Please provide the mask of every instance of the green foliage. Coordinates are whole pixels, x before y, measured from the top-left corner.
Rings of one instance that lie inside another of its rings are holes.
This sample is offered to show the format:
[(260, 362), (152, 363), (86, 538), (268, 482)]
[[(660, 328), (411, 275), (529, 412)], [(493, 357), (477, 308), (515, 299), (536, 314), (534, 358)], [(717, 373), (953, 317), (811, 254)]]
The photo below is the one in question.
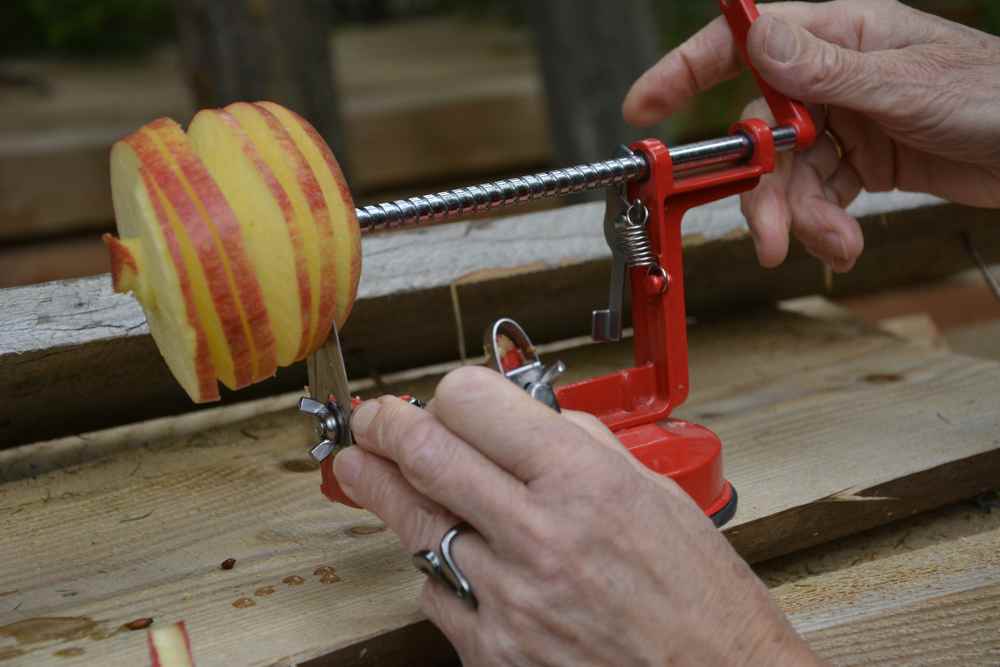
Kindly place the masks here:
[(994, 0), (992, 0), (985, 3), (984, 14), (984, 18), (982, 28), (983, 29), (995, 35), (1000, 35), (1000, 5)]
[(94, 56), (128, 54), (142, 51), (172, 35), (174, 31), (173, 13), (169, 0), (6, 0), (4, 10), (5, 18), (0, 23), (0, 55), (30, 55), (53, 52), (78, 56)]

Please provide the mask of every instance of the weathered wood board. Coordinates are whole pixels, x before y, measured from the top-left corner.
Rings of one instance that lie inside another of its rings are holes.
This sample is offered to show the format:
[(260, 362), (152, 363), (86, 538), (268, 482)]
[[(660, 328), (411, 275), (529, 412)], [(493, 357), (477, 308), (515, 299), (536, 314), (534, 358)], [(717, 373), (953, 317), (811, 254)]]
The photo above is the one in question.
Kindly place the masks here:
[[(560, 340), (590, 333), (590, 311), (606, 303), (610, 259), (600, 226), (601, 206), (582, 205), (495, 221), (471, 222), (369, 237), (364, 242), (365, 266), (359, 300), (342, 336), (350, 377), (357, 379), (459, 358), (459, 331), (466, 350), (479, 350), (482, 332), (498, 316), (516, 317), (537, 342)], [(147, 333), (142, 312), (131, 297), (112, 294), (107, 276), (0, 291), (0, 394), (8, 401), (0, 415), (0, 448), (191, 410), (191, 404), (167, 371)], [(833, 293), (853, 293), (945, 275), (969, 265), (959, 235), (966, 230), (978, 236), (983, 254), (1000, 257), (1000, 213), (944, 205), (924, 196), (898, 194), (863, 197), (853, 209), (865, 223), (868, 247), (860, 265), (850, 275), (833, 278)], [(751, 304), (827, 291), (822, 265), (797, 249), (779, 271), (760, 270), (735, 199), (692, 211), (685, 224), (687, 303), (692, 314), (745, 308)], [(234, 395), (224, 391), (224, 401), (245, 400), (300, 388), (306, 381), (303, 367), (283, 368), (274, 380)], [(62, 419), (51, 419), (51, 406), (58, 406)]]
[[(0, 647), (12, 664), (142, 664), (146, 652), (143, 634), (116, 630), (136, 617), (153, 617), (158, 624), (186, 619), (200, 666), (298, 664), (315, 659), (326, 665), (419, 664), (417, 656), (447, 659), (447, 649), (418, 613), (415, 599), (421, 580), (394, 539), (367, 513), (328, 504), (318, 492), (318, 476), (305, 457), (311, 424), (290, 412), (278, 412), (226, 427), (133, 447), (111, 458), (0, 486)], [(727, 445), (727, 473), (741, 493), (742, 507), (729, 532), (738, 549), (752, 560), (783, 554), (985, 490), (998, 481), (1000, 416), (993, 400), (1000, 388), (1000, 366), (916, 346), (842, 322), (821, 322), (770, 313), (735, 321), (697, 325), (691, 331), (694, 394), (683, 412), (715, 428)], [(595, 348), (601, 355), (561, 352), (575, 373), (588, 374), (618, 367), (628, 355), (627, 345)], [(892, 488), (891, 498), (862, 498), (868, 489)], [(237, 567), (223, 572), (218, 564), (232, 556)], [(408, 382), (411, 389), (426, 396), (426, 384)], [(334, 568), (338, 579), (324, 576), (323, 566)]]
[(989, 513), (970, 504), (959, 505), (815, 549), (771, 562), (757, 569), (780, 604), (816, 651), (835, 665), (879, 664), (892, 665), (994, 665), (1000, 663), (1000, 512)]

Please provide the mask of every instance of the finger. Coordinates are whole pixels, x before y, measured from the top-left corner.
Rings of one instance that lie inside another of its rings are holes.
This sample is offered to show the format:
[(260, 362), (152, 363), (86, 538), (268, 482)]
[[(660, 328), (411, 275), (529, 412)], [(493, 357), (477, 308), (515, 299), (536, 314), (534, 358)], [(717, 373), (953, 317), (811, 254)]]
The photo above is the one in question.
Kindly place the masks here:
[[(678, 47), (666, 55), (635, 82), (623, 103), (623, 114), (629, 123), (640, 126), (651, 125), (674, 113), (696, 95), (736, 76), (742, 71), (743, 65), (728, 25), (723, 17), (719, 17)], [(814, 4), (797, 2), (766, 5), (759, 7), (764, 15), (780, 16), (783, 20), (799, 25), (821, 37), (848, 46), (857, 41), (856, 36), (857, 13), (848, 13), (834, 3)]]
[(480, 623), (481, 617), (479, 613), (471, 608), (442, 583), (434, 580), (428, 580), (424, 585), (419, 600), (420, 608), (428, 618), (445, 636), (458, 652), (463, 665), (486, 664), (478, 650), (478, 641), (481, 635)]
[(789, 185), (793, 232), (809, 252), (823, 261), (835, 271), (846, 272), (852, 268), (863, 248), (863, 237), (858, 222), (841, 207), (827, 198), (826, 186), (815, 167), (804, 161), (798, 161), (795, 166)]
[(572, 422), (588, 433), (597, 441), (612, 447), (616, 450), (623, 450), (622, 444), (607, 426), (598, 418), (590, 413), (566, 410), (561, 413), (563, 417)]
[(852, 165), (846, 161), (842, 161), (834, 175), (826, 182), (826, 191), (827, 199), (846, 209), (857, 197), (863, 189), (860, 177)]
[(353, 414), (351, 424), (359, 447), (397, 464), (402, 474), (416, 490), (462, 516), (490, 538), (500, 538), (508, 530), (515, 530), (518, 526), (509, 518), (526, 512), (526, 490), (523, 485), (442, 424), (433, 414), (394, 397), (384, 397), (363, 403)]
[(741, 196), (741, 209), (746, 219), (752, 235), (759, 263), (763, 268), (775, 268), (783, 263), (789, 251), (792, 216), (786, 195), (783, 174), (772, 174), (763, 177), (755, 190)]
[(829, 41), (805, 28), (775, 15), (764, 15), (753, 26), (748, 36), (748, 51), (752, 62), (763, 79), (780, 92), (792, 98), (814, 103), (835, 105), (868, 113), (890, 113), (899, 102), (891, 92), (900, 77), (900, 58), (895, 51), (889, 50), (869, 54)]
[(738, 53), (733, 47), (732, 36), (724, 18), (716, 19), (677, 48), (666, 55), (635, 82), (627, 94), (623, 104), (623, 114), (627, 122), (640, 127), (649, 126), (673, 114), (694, 96), (736, 76), (741, 69)]
[[(411, 553), (427, 549), (437, 551), (444, 534), (461, 521), (456, 515), (416, 490), (405, 478), (395, 464), (356, 447), (351, 447), (340, 452), (334, 460), (334, 471), (344, 491), (354, 500), (379, 517), (387, 527), (398, 535), (404, 548)], [(489, 546), (479, 534), (468, 530), (456, 537), (453, 546), (453, 556), (465, 576), (485, 584), (492, 580), (491, 573), (496, 571), (497, 561)]]
[[(759, 263), (765, 268), (773, 268), (782, 264), (788, 254), (791, 223), (791, 212), (787, 202), (786, 184), (790, 176), (793, 156), (778, 154), (775, 172), (763, 176), (755, 189), (741, 195), (741, 209), (750, 229)], [(744, 110), (740, 118), (760, 118), (772, 125), (775, 123), (773, 115), (762, 98), (752, 101)]]
[(474, 446), (485, 456), (523, 482), (530, 483), (546, 472), (574, 458), (586, 456), (594, 443), (588, 433), (570, 420), (565, 419), (495, 372), (481, 367), (464, 367), (448, 374), (437, 387), (434, 413), (448, 429)]
[(822, 134), (814, 145), (796, 155), (797, 159), (811, 167), (816, 173), (819, 180), (824, 183), (831, 178), (838, 169), (842, 161), (842, 155), (835, 140), (826, 134)]

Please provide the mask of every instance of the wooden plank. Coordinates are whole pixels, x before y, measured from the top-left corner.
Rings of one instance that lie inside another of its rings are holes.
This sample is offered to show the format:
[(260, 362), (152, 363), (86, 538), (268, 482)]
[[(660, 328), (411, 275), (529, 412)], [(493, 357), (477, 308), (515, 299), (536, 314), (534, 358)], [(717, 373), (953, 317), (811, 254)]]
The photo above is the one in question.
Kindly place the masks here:
[(110, 268), (107, 248), (98, 234), (4, 246), (0, 244), (0, 289), (107, 273)]
[[(996, 665), (1000, 659), (1000, 584), (993, 584), (945, 595), (936, 596), (819, 631), (808, 633), (807, 639), (817, 653), (834, 665), (943, 665)], [(1000, 540), (994, 540), (991, 546), (995, 550), (1000, 548)]]
[[(368, 237), (364, 241), (365, 264), (359, 300), (342, 336), (350, 375), (357, 379), (459, 358), (455, 313), (458, 302), (465, 350), (477, 350), (481, 344), (481, 332), (499, 315), (516, 317), (537, 342), (563, 340), (590, 332), (590, 310), (606, 302), (610, 258), (600, 226), (601, 205), (589, 204), (497, 220), (471, 222)], [(0, 291), (0, 395), (11, 397), (0, 417), (0, 448), (190, 410), (191, 405), (162, 364), (146, 331), (141, 310), (131, 298), (111, 293), (108, 278), (102, 277)], [(863, 197), (853, 210), (864, 220), (869, 248), (855, 272), (833, 280), (834, 293), (854, 293), (941, 276), (970, 265), (957, 235), (968, 229), (978, 236), (983, 254), (1000, 256), (1000, 213), (943, 205), (928, 197), (899, 194)], [(780, 270), (760, 270), (743, 219), (733, 199), (692, 211), (685, 225), (687, 303), (692, 316), (825, 291), (827, 285), (821, 265), (798, 248)], [(247, 400), (299, 388), (305, 383), (305, 372), (298, 366), (281, 370), (276, 379), (235, 395), (225, 393), (224, 400)], [(62, 419), (51, 419), (52, 405), (58, 405)]]
[[(145, 659), (143, 636), (113, 630), (132, 618), (152, 616), (158, 624), (186, 619), (200, 665), (233, 664), (409, 664), (417, 646), (444, 660), (449, 656), (417, 612), (416, 597), (421, 581), (396, 541), (365, 513), (328, 504), (317, 491), (318, 478), (305, 453), (312, 436), (309, 421), (284, 411), (227, 427), (149, 443), (104, 460), (0, 486), (0, 562), (16, 564), (0, 572), (0, 611), (0, 628), (40, 618), (71, 618), (91, 629), (83, 634), (49, 626), (57, 639), (28, 643), (7, 637), (0, 647), (14, 652), (10, 664), (38, 664), (64, 648), (80, 648), (85, 653), (60, 664), (134, 664)], [(996, 484), (998, 418), (992, 400), (1000, 389), (1000, 366), (915, 346), (846, 322), (820, 322), (772, 313), (725, 323), (704, 323), (691, 329), (694, 394), (685, 412), (717, 429), (727, 446), (728, 474), (741, 492), (742, 504), (731, 536), (750, 559), (774, 555), (910, 514), (912, 509)], [(576, 374), (615, 368), (628, 353), (628, 345), (591, 347), (591, 361), (562, 352)], [(892, 500), (859, 500), (843, 490), (899, 483), (919, 478), (920, 493), (900, 493)], [(933, 474), (951, 463), (979, 457), (976, 478)], [(822, 505), (831, 527), (788, 517)], [(882, 510), (852, 521), (838, 519), (870, 503)], [(334, 567), (341, 581), (324, 584), (315, 571), (322, 566)], [(772, 534), (770, 546), (738, 536)], [(383, 660), (367, 663), (363, 649), (376, 650)], [(222, 572), (217, 564), (236, 557), (236, 569)], [(406, 386), (426, 396), (421, 381)]]
[(815, 550), (794, 555), (757, 568), (781, 607), (789, 613), (792, 621), (819, 654), (835, 665), (864, 664), (922, 665), (931, 664), (981, 665), (995, 664), (1000, 656), (1000, 515), (967, 505), (952, 507)]
[[(363, 202), (366, 193), (486, 173), (521, 171), (551, 159), (542, 84), (528, 34), (508, 27), (449, 19), (339, 30), (331, 43), (343, 119), (348, 171), (355, 196)], [(108, 156), (111, 143), (157, 116), (169, 116), (186, 125), (197, 108), (185, 81), (176, 49), (168, 48), (134, 64), (99, 65), (41, 62), (7, 63), (11, 71), (49, 81), (52, 94), (39, 95), (29, 90), (5, 92), (0, 124), (0, 241), (106, 227), (113, 218), (108, 183)]]

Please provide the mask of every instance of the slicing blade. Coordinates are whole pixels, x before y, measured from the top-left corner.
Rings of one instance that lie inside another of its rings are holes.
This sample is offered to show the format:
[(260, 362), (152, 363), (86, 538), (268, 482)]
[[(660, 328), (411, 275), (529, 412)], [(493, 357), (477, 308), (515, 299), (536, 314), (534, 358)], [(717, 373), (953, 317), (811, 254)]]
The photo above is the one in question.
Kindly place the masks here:
[[(337, 447), (351, 444), (350, 418), (352, 411), (352, 399), (337, 327), (334, 322), (327, 342), (308, 358), (308, 371), (310, 392), (313, 400), (325, 404), (333, 398), (338, 412), (338, 422)], [(332, 448), (327, 454), (332, 453)]]

